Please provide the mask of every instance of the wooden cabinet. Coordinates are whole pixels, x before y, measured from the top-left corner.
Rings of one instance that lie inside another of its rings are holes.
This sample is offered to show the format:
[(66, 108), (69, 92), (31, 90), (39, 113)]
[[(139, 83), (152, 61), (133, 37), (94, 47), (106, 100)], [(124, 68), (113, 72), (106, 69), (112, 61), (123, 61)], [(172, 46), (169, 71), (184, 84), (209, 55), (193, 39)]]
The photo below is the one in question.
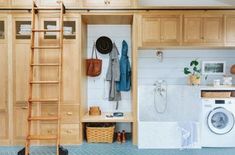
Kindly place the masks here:
[(27, 126), (27, 124), (28, 108), (26, 104), (21, 104), (23, 105), (19, 105), (15, 106), (14, 111), (13, 117), (14, 119), (14, 123), (13, 127), (14, 131), (13, 137), (14, 135), (14, 142), (12, 143), (17, 144), (24, 144), (26, 136)]
[[(56, 2), (59, 0), (39, 0), (38, 3), (39, 1), (39, 6), (46, 6), (44, 7), (49, 6), (58, 6), (60, 5)], [(63, 0), (63, 2), (66, 8), (67, 7), (78, 7), (79, 5), (79, 0)]]
[(30, 26), (31, 22), (29, 21), (30, 17), (25, 16), (24, 18), (22, 14), (22, 16), (17, 16), (13, 17), (13, 67), (14, 87), (14, 93), (15, 97), (14, 98), (14, 102), (17, 104), (23, 104), (27, 102), (28, 94), (28, 82), (29, 64), (30, 46), (30, 34), (28, 33), (28, 29), (27, 31), (21, 30), (22, 26), (26, 26), (26, 27)]
[(0, 111), (3, 110), (5, 111), (7, 109), (8, 95), (8, 51), (7, 34), (7, 30), (8, 30), (6, 26), (6, 22), (7, 22), (6, 18), (2, 17), (2, 18), (0, 17), (0, 52), (0, 68), (1, 72), (0, 77)]
[(184, 42), (187, 43), (201, 43), (203, 40), (203, 19), (200, 17), (185, 17), (184, 20)]
[[(15, 106), (14, 105), (13, 118), (13, 142), (15, 145), (24, 144), (25, 144), (26, 133), (27, 129), (27, 124), (28, 110), (28, 106), (25, 104), (19, 104)], [(32, 125), (32, 134), (36, 134), (37, 132), (37, 124), (35, 121)], [(33, 110), (33, 115), (37, 115), (36, 108), (34, 105)]]
[[(64, 144), (79, 144), (79, 124), (62, 124), (61, 127), (61, 143)], [(48, 123), (43, 123), (39, 126), (41, 126), (40, 131), (42, 135), (55, 134), (57, 133), (57, 128), (56, 124), (51, 124), (53, 123), (47, 124)], [(47, 141), (47, 144), (53, 143), (55, 142)], [(45, 142), (42, 142), (42, 144), (45, 144)]]
[[(62, 118), (61, 122), (64, 123), (78, 123), (79, 121), (79, 105), (75, 105), (74, 104), (70, 105), (61, 105), (61, 116)], [(45, 104), (41, 106), (41, 114), (44, 116), (56, 116), (57, 114), (57, 109), (56, 105), (50, 104)]]
[(187, 16), (187, 14), (184, 18), (184, 36), (183, 43), (186, 45), (209, 45), (222, 46), (224, 42), (223, 22), (223, 16), (209, 16), (205, 15), (197, 16)]
[(96, 1), (92, 0), (84, 0), (83, 3), (83, 7), (93, 8), (98, 7), (106, 7), (110, 8), (108, 7), (116, 8), (121, 7), (119, 8), (123, 7), (121, 8), (126, 7), (132, 7), (130, 6), (134, 3), (132, 1), (134, 0), (94, 0)]
[(11, 0), (12, 7), (31, 7), (33, 2), (33, 0)]
[(142, 21), (142, 28), (141, 26), (142, 33), (141, 31), (142, 39), (142, 46), (149, 46), (164, 45), (162, 46), (171, 45), (179, 45), (180, 41), (180, 31), (181, 33), (180, 24), (180, 16), (163, 16), (161, 17), (152, 15), (150, 16), (143, 16)]
[(11, 1), (9, 0), (0, 0), (0, 8), (5, 7), (9, 7), (11, 3)]
[(226, 38), (225, 36), (226, 40), (226, 45), (230, 46), (234, 46), (235, 44), (235, 16), (233, 15), (230, 15), (226, 16), (226, 24), (225, 22), (226, 28), (226, 32), (225, 34)]
[(7, 142), (9, 138), (9, 132), (8, 128), (9, 130), (8, 126), (9, 120), (8, 122), (8, 117), (6, 112), (0, 112), (0, 122), (1, 126), (0, 135), (0, 145), (4, 144), (2, 145), (5, 145), (9, 143)]

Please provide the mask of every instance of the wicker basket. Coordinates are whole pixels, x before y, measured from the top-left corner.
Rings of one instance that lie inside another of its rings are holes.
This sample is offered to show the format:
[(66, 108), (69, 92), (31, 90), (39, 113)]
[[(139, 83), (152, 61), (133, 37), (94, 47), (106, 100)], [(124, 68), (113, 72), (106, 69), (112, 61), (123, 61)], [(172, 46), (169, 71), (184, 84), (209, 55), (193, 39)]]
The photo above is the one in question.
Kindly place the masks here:
[(202, 97), (207, 98), (230, 98), (231, 96), (231, 92), (202, 92)]
[(86, 130), (87, 142), (90, 143), (111, 143), (113, 142), (114, 134), (115, 125), (113, 125), (109, 127), (92, 127), (86, 126)]

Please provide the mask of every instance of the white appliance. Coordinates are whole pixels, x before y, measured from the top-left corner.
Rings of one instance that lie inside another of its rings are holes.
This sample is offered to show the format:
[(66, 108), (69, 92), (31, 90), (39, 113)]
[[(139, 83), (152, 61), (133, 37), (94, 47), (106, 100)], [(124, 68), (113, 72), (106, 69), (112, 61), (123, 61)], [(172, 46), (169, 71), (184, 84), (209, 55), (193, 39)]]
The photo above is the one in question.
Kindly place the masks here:
[(202, 114), (201, 125), (202, 129), (201, 132), (202, 136), (201, 139), (202, 147), (235, 147), (235, 129), (234, 124), (235, 120), (234, 115), (235, 117), (235, 100), (233, 99), (228, 99), (222, 100), (218, 99), (203, 99), (202, 102)]

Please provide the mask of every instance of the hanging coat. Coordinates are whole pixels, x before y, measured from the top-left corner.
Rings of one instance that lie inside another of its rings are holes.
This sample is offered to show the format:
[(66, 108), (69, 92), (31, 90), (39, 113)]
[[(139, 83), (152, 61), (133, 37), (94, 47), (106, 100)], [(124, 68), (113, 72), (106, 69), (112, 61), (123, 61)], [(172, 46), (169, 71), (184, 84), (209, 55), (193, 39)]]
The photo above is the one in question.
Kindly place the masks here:
[(119, 53), (117, 48), (114, 42), (113, 44), (113, 48), (111, 52), (109, 54), (109, 64), (106, 76), (106, 80), (110, 82), (109, 97), (109, 101), (120, 101), (121, 99), (121, 94), (118, 90), (117, 92), (117, 88), (116, 81), (117, 83), (120, 79), (120, 75), (119, 58)]
[(124, 40), (123, 39), (122, 46), (122, 53), (120, 61), (120, 80), (121, 81), (117, 82), (117, 87), (118, 91), (129, 91), (131, 86), (131, 70), (130, 63), (128, 55), (128, 45), (126, 41)]

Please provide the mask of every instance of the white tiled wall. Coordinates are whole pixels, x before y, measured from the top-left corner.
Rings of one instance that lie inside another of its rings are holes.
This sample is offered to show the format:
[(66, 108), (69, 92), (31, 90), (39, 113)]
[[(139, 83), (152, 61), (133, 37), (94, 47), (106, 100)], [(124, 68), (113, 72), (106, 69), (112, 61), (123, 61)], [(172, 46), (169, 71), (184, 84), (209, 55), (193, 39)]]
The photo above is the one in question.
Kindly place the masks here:
[[(116, 110), (115, 111), (116, 102), (112, 102), (108, 101), (108, 90), (109, 92), (108, 82), (105, 82), (105, 78), (108, 67), (109, 58), (109, 54), (105, 55), (98, 53), (98, 57), (102, 59), (103, 63), (101, 76), (97, 77), (89, 77), (88, 80), (88, 109), (90, 105), (91, 106), (98, 106), (101, 108), (102, 112), (115, 112)], [(90, 57), (91, 55), (93, 43), (101, 36), (106, 36), (110, 38), (116, 45), (119, 51), (121, 56), (122, 41), (125, 40), (128, 44), (129, 48), (128, 53), (130, 57), (131, 53), (131, 25), (88, 25), (88, 52), (87, 57)], [(131, 97), (130, 92), (122, 92), (121, 95), (122, 95), (122, 99), (119, 103), (119, 107), (118, 111), (127, 112), (131, 112)], [(125, 129), (126, 130), (130, 132), (130, 125), (125, 123), (123, 124), (118, 123), (117, 130)]]
[[(157, 59), (155, 51), (151, 50), (139, 50), (138, 67), (138, 79), (139, 85), (152, 85), (156, 80), (160, 80), (165, 79), (168, 84), (176, 84), (183, 85), (187, 84), (187, 76), (184, 75), (183, 70), (184, 67), (188, 66), (192, 59), (197, 59), (201, 62), (202, 61), (226, 61), (226, 74), (230, 76), (230, 69), (231, 65), (235, 64), (235, 50), (231, 49), (223, 50), (202, 49), (198, 50), (183, 49), (173, 49), (171, 50), (162, 50), (164, 57), (162, 63)], [(202, 84), (212, 84), (214, 79), (222, 79), (223, 76), (208, 76), (207, 80), (205, 80), (205, 76), (202, 76)], [(235, 76), (232, 77), (235, 79)]]

